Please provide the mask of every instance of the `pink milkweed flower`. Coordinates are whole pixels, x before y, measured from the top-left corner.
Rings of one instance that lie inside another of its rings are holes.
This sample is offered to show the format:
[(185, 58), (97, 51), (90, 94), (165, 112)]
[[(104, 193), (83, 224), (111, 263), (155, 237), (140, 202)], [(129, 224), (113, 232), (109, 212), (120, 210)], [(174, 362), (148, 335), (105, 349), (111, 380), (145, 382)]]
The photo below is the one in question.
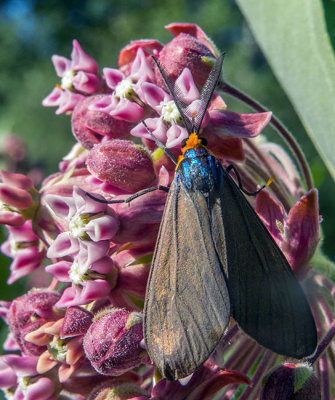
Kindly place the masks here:
[[(155, 84), (149, 83), (143, 83), (142, 86), (143, 99), (150, 107), (156, 111), (159, 117), (147, 118), (145, 121), (148, 127), (157, 139), (166, 144), (168, 148), (180, 146), (181, 142), (188, 137), (187, 130), (177, 122), (181, 122), (181, 117), (177, 108), (171, 96), (164, 90)], [(189, 69), (185, 68), (182, 73), (177, 79), (176, 84), (180, 89), (184, 101), (188, 106), (191, 111), (196, 111), (200, 95)], [(141, 123), (131, 130), (132, 136), (138, 136), (143, 138), (152, 139), (143, 124)], [(202, 126), (206, 124), (206, 115), (205, 117)]]
[(118, 69), (108, 68), (102, 69), (107, 86), (113, 90), (113, 94), (110, 95), (106, 94), (97, 101), (90, 105), (89, 109), (95, 111), (101, 111), (117, 119), (135, 123), (139, 122), (144, 117), (144, 110), (142, 102), (142, 89), (141, 84), (144, 82), (154, 82), (154, 72), (151, 65), (148, 62), (142, 49), (139, 48), (136, 56), (131, 66), (129, 75), (127, 76)]
[[(109, 241), (116, 233), (119, 226), (119, 222), (115, 214), (110, 211), (107, 212), (107, 205), (96, 201), (88, 197), (84, 191), (77, 187), (73, 188), (73, 197), (65, 197), (49, 194), (45, 196), (45, 202), (55, 215), (58, 218), (67, 226), (67, 230), (60, 233), (48, 249), (47, 256), (50, 258), (56, 258), (68, 256), (77, 256), (82, 248), (87, 255), (86, 264), (89, 268), (89, 264), (97, 261), (107, 254)], [(85, 256), (81, 255), (81, 262)]]
[(37, 329), (28, 334), (25, 339), (38, 346), (48, 346), (44, 350), (44, 352), (40, 354), (36, 368), (39, 374), (44, 374), (58, 365), (58, 378), (61, 383), (65, 382), (70, 376), (87, 362), (85, 359), (82, 343), (83, 338), (82, 335), (78, 335), (72, 339), (65, 340), (60, 337), (60, 332), (63, 321), (63, 318), (53, 322), (47, 322)]
[(0, 357), (0, 387), (8, 398), (19, 400), (56, 400), (55, 392), (57, 387), (49, 377), (39, 377), (36, 367), (38, 358), (31, 356), (19, 356), (14, 354), (10, 354)]
[(53, 90), (41, 103), (45, 106), (59, 106), (55, 114), (60, 114), (69, 111), (71, 112), (80, 99), (87, 95), (90, 95), (97, 92), (100, 86), (100, 79), (97, 75), (98, 71), (98, 66), (96, 62), (93, 58), (83, 51), (77, 40), (73, 40), (73, 49), (71, 55), (71, 60), (61, 56), (55, 55), (51, 57), (57, 74), (61, 79), (61, 84), (56, 86)]
[(8, 279), (8, 284), (11, 284), (21, 278), (30, 274), (40, 266), (45, 256), (45, 251), (40, 246), (39, 238), (35, 234), (32, 229), (32, 222), (29, 220), (24, 222), (22, 226), (8, 226), (9, 235), (7, 240), (1, 245), (1, 249), (2, 253), (13, 259), (10, 268), (11, 273)]

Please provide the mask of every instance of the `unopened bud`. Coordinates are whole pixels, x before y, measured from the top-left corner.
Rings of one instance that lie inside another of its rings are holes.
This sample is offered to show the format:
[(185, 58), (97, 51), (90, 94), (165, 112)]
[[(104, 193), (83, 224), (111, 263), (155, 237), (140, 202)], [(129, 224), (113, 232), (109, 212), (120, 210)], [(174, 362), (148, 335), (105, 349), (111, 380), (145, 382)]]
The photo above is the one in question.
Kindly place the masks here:
[(137, 145), (130, 141), (122, 140), (112, 140), (94, 146), (89, 155), (87, 161), (88, 170), (96, 177), (102, 181), (107, 183), (120, 190), (132, 193), (147, 187), (155, 180), (155, 174), (153, 164), (150, 156), (145, 149)]
[(100, 374), (116, 376), (120, 375), (133, 368), (141, 364), (147, 357), (146, 353), (141, 346), (141, 341), (143, 340), (142, 315), (135, 312), (130, 312), (124, 309), (113, 309), (109, 310), (105, 310), (98, 314), (90, 327), (84, 337), (83, 345), (87, 357), (93, 366)]
[(306, 363), (292, 364), (288, 363), (274, 369), (264, 378), (263, 385), (263, 389), (261, 395), (260, 400), (268, 400), (272, 399), (281, 400), (321, 400), (320, 386), (317, 378), (314, 374), (312, 367)]

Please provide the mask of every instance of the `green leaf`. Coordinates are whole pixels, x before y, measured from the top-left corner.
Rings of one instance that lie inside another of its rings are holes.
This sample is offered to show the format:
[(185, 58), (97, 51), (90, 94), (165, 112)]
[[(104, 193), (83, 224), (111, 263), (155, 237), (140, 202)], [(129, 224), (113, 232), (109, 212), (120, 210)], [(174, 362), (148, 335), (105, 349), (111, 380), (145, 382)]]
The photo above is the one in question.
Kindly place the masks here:
[(236, 0), (244, 15), (257, 41), (265, 55), (274, 73), (289, 97), (306, 130), (314, 143), (334, 179), (335, 177), (335, 70), (335, 59), (327, 31), (321, 0)]

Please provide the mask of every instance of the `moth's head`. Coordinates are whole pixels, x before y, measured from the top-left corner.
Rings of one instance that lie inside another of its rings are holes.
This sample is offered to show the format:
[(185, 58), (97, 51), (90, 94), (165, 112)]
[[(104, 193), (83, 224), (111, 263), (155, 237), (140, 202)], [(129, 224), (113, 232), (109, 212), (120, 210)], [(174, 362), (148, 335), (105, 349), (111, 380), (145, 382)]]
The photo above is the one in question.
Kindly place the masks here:
[(207, 140), (204, 138), (200, 137), (195, 133), (191, 133), (188, 138), (183, 141), (182, 144), (182, 154), (184, 155), (187, 150), (192, 149), (196, 150), (200, 147), (205, 147), (207, 144)]

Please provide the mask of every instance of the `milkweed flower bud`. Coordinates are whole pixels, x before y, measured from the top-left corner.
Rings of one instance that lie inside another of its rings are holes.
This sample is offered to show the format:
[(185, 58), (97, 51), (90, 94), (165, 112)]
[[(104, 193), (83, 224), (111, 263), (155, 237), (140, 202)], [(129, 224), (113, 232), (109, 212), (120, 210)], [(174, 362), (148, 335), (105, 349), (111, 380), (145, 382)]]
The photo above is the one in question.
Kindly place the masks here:
[(120, 140), (114, 140), (96, 145), (91, 151), (87, 160), (87, 166), (92, 175), (102, 181), (107, 183), (113, 187), (124, 192), (132, 193), (140, 190), (152, 184), (155, 178), (155, 173), (152, 160), (148, 152), (142, 147), (137, 145), (130, 141)]
[(313, 368), (306, 363), (296, 364), (290, 364), (288, 363), (276, 368), (265, 377), (263, 381), (263, 388), (260, 399), (265, 400), (273, 399), (280, 400), (321, 400), (320, 384), (317, 378), (314, 374)]
[(141, 364), (147, 357), (146, 353), (141, 346), (141, 342), (143, 339), (142, 322), (142, 318), (141, 314), (134, 312), (130, 312), (124, 309), (112, 309), (103, 311), (96, 315), (92, 324), (85, 335), (83, 344), (86, 355), (94, 368), (100, 373), (106, 375), (120, 375), (129, 370)]
[(80, 335), (85, 334), (92, 322), (93, 314), (81, 307), (76, 306), (74, 307), (69, 307), (66, 311), (61, 327), (60, 332), (60, 338), (62, 339), (76, 336)]
[[(159, 54), (159, 61), (164, 64), (169, 74), (169, 77), (175, 80), (182, 72), (184, 68), (190, 69), (197, 85), (201, 87), (203, 86), (211, 69), (211, 65), (203, 59), (206, 58), (214, 60), (214, 56), (208, 48), (196, 38), (186, 33), (179, 33), (175, 38), (165, 45)], [(157, 70), (156, 72), (156, 79), (159, 85), (165, 88), (163, 81)]]

